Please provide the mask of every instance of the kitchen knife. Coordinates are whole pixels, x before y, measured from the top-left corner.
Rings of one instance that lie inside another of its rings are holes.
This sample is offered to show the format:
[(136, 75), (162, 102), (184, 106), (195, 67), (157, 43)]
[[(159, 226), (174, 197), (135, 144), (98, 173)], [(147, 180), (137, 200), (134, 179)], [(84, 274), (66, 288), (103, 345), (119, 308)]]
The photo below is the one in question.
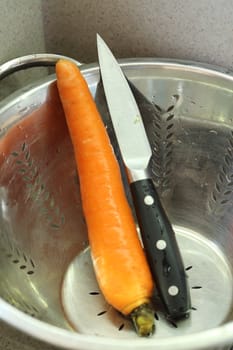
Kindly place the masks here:
[(185, 271), (182, 259), (173, 229), (162, 206), (152, 180), (149, 169), (149, 163), (152, 153), (139, 110), (126, 78), (116, 60), (108, 47), (101, 37), (97, 34), (97, 45), (100, 69), (106, 98), (113, 125), (119, 145), (122, 157), (127, 170), (130, 186), (142, 239), (149, 265), (158, 291), (167, 315), (169, 318), (174, 319), (186, 316), (191, 307), (190, 294)]

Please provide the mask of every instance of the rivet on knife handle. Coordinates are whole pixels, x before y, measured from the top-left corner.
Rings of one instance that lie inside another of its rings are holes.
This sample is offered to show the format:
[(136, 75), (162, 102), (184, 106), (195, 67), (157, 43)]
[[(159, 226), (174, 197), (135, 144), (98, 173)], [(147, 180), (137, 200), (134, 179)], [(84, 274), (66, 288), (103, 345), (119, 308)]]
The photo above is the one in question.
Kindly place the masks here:
[(144, 179), (131, 183), (131, 189), (142, 238), (148, 260), (155, 282), (164, 305), (167, 315), (172, 318), (178, 318), (183, 316), (191, 309), (189, 291), (187, 284), (185, 272), (182, 259), (179, 250), (173, 229), (162, 206), (153, 183), (151, 179)]

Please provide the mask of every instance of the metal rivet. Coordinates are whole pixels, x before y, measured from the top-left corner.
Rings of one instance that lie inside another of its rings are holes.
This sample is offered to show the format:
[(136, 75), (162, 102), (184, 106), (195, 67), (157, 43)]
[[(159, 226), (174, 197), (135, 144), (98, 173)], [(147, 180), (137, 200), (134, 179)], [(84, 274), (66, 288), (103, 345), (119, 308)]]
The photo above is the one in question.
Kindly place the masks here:
[(178, 294), (179, 292), (179, 290), (177, 286), (173, 285), (169, 287), (168, 290), (169, 295), (174, 296)]
[(156, 245), (157, 249), (162, 250), (164, 250), (166, 247), (167, 246), (166, 241), (162, 240), (158, 240), (156, 243)]
[(154, 202), (154, 198), (150, 195), (148, 195), (144, 197), (144, 203), (147, 205), (152, 205)]

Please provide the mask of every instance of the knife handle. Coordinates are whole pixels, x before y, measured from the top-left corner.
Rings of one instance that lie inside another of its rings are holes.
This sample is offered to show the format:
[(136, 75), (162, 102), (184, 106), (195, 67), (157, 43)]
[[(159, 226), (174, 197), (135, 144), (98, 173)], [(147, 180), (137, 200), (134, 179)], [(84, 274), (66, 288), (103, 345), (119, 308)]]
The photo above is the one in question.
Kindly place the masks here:
[(141, 235), (148, 262), (155, 282), (155, 287), (158, 291), (168, 317), (172, 319), (180, 318), (186, 315), (189, 311), (191, 307), (190, 294), (183, 262), (175, 236), (174, 232), (160, 201), (156, 190), (151, 178), (132, 182), (130, 185)]

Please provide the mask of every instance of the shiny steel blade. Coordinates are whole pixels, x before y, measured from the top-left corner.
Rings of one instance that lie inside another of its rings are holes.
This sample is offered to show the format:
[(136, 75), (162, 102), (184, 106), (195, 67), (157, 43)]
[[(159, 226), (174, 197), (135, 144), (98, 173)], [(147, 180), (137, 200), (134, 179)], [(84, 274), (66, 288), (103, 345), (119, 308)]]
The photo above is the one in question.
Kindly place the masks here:
[(152, 154), (151, 150), (144, 127), (140, 112), (126, 79), (120, 67), (112, 53), (101, 37), (97, 34), (97, 46), (102, 79), (109, 110), (124, 162), (126, 166), (129, 170), (146, 170), (147, 167)]

